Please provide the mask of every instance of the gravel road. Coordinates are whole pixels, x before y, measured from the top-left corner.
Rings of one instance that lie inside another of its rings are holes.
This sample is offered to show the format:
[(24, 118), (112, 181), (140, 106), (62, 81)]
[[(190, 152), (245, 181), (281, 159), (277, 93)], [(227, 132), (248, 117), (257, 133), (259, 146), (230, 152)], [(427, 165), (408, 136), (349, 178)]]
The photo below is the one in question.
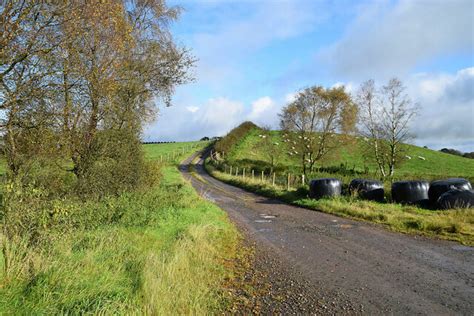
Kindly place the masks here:
[(185, 177), (190, 180), (196, 191), (225, 210), (230, 218), (256, 248), (256, 262), (255, 267), (271, 286), (270, 294), (262, 299), (260, 313), (301, 314), (371, 314), (474, 315), (474, 248), (461, 245), (457, 243), (391, 232), (377, 225), (345, 219), (319, 212), (288, 205), (276, 200), (260, 196), (218, 181), (207, 174), (201, 158), (195, 167), (195, 174), (189, 172), (188, 164), (194, 157), (190, 157), (180, 168)]

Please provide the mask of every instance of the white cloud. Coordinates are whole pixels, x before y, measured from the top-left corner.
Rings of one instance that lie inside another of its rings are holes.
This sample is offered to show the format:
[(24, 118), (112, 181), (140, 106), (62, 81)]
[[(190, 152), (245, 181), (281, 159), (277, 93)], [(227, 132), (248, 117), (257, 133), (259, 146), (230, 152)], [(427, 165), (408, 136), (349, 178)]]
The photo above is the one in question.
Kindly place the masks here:
[[(190, 111), (190, 107), (179, 104), (161, 109), (160, 114), (155, 122), (146, 127), (144, 134), (144, 139), (149, 140), (176, 141), (195, 140), (205, 136), (221, 136), (225, 134), (232, 128), (239, 124), (245, 117), (244, 105), (240, 102), (221, 97), (209, 99), (198, 107), (191, 107), (191, 110), (200, 109), (195, 111)], [(184, 99), (182, 102), (186, 103)]]
[(394, 5), (390, 2), (377, 2), (362, 6), (358, 17), (354, 23), (348, 26), (346, 35), (339, 41), (318, 54), (320, 61), (327, 63), (335, 75), (353, 78), (368, 78), (375, 77), (382, 78), (395, 75), (402, 76), (410, 71), (421, 63), (425, 63), (435, 58), (461, 52), (468, 53), (472, 52), (474, 45), (474, 31), (472, 24), (474, 17), (474, 2), (470, 0), (424, 1), (403, 0)]
[(415, 142), (420, 145), (427, 144), (438, 149), (442, 147), (454, 147), (466, 151), (474, 151), (474, 67), (461, 70), (454, 74), (420, 74), (412, 77), (407, 83), (409, 93), (421, 106), (421, 110), (413, 125), (413, 130), (416, 136)]
[(269, 97), (265, 96), (254, 101), (251, 106), (251, 111), (249, 115), (248, 116), (249, 119), (253, 121), (257, 121), (261, 119), (262, 115), (268, 114), (268, 112), (272, 110), (274, 108), (274, 104), (273, 100)]
[(228, 5), (210, 5), (202, 4), (193, 12), (204, 20), (216, 16), (225, 16), (225, 18), (217, 19), (213, 27), (200, 29), (188, 38), (188, 45), (193, 48), (193, 52), (199, 59), (197, 66), (197, 76), (201, 82), (210, 85), (220, 93), (219, 89), (226, 85), (224, 78), (231, 78), (235, 82), (244, 82), (249, 79), (243, 77), (241, 63), (246, 59), (254, 58), (253, 53), (276, 41), (292, 38), (313, 30), (315, 26), (328, 18), (329, 14), (325, 3), (312, 1), (278, 1), (269, 0), (265, 1), (236, 1)]
[(186, 108), (189, 112), (194, 113), (198, 111), (199, 109), (199, 107), (195, 106), (187, 106)]
[(285, 95), (285, 102), (287, 103), (291, 103), (295, 101), (296, 99), (297, 93), (295, 92), (293, 93), (289, 93)]

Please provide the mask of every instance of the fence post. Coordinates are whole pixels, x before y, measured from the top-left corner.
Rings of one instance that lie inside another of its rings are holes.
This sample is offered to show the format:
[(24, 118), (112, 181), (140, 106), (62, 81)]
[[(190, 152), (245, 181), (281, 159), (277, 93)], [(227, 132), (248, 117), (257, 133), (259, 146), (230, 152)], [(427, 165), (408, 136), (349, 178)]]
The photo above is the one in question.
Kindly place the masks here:
[(306, 175), (302, 174), (302, 186), (305, 186), (305, 176)]
[(230, 166), (230, 169), (229, 174), (232, 175), (232, 166)]
[(264, 172), (262, 169), (261, 176), (261, 181), (263, 184), (264, 180)]
[(251, 172), (252, 176), (252, 181), (254, 181), (254, 171), (252, 168)]
[(290, 173), (288, 173), (287, 180), (287, 191), (291, 190), (290, 189), (290, 177), (291, 177)]
[(164, 156), (160, 155), (160, 162), (163, 162), (163, 157)]
[(234, 175), (238, 176), (238, 167), (236, 167), (236, 174)]
[(245, 168), (243, 168), (243, 175), (242, 176), (244, 180), (245, 178)]
[(275, 186), (275, 182), (276, 174), (274, 171), (273, 173), (272, 186)]

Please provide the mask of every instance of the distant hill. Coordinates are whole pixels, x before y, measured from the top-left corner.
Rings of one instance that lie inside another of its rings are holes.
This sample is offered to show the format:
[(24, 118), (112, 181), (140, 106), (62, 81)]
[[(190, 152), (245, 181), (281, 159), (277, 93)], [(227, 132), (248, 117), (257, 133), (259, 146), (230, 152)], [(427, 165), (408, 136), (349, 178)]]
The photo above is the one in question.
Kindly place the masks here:
[(447, 148), (443, 148), (439, 151), (441, 152), (450, 154), (458, 156), (461, 156), (467, 158), (474, 159), (474, 152), (470, 152), (462, 153), (462, 152), (455, 149)]

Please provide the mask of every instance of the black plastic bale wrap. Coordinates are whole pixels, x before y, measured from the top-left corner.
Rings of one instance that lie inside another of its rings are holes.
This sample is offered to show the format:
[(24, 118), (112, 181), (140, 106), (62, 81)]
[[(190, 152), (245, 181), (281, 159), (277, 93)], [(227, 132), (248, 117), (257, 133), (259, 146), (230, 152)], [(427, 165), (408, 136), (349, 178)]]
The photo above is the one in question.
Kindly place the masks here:
[(356, 194), (363, 199), (372, 200), (380, 202), (384, 201), (384, 186), (381, 181), (365, 179), (355, 179), (350, 182), (349, 186), (349, 190), (351, 194)]
[(428, 193), (430, 202), (434, 205), (438, 200), (441, 195), (446, 192), (453, 189), (466, 190), (472, 190), (471, 184), (468, 180), (461, 178), (449, 178), (449, 179), (433, 181), (430, 184), (429, 192)]
[(429, 183), (426, 181), (401, 181), (399, 182), (394, 182), (392, 185), (392, 200), (397, 203), (410, 204), (426, 204), (428, 201), (428, 197)]
[(440, 196), (438, 200), (438, 204), (441, 209), (462, 208), (470, 208), (474, 207), (474, 192), (471, 190), (467, 190), (451, 189)]
[(309, 197), (313, 199), (319, 199), (325, 197), (333, 197), (341, 195), (342, 187), (342, 183), (339, 179), (331, 178), (324, 178), (320, 179), (315, 179), (310, 182), (310, 186)]

